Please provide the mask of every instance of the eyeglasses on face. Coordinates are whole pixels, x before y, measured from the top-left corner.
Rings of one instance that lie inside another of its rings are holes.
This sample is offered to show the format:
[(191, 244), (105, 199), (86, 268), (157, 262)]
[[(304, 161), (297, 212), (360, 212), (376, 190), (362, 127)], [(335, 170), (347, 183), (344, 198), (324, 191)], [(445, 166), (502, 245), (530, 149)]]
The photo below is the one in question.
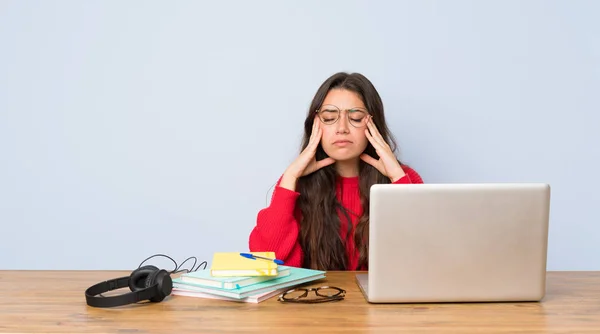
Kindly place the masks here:
[[(286, 291), (278, 297), (278, 301), (284, 302), (303, 303), (318, 303), (334, 301), (340, 300), (344, 299), (346, 291), (338, 287), (326, 286), (321, 287), (313, 288), (299, 288), (291, 289)], [(309, 292), (314, 292), (316, 296), (309, 296)]]
[[(340, 118), (342, 111), (337, 106), (331, 105), (324, 105), (320, 108), (315, 111), (318, 115), (320, 119), (324, 124), (329, 125), (336, 123)], [(364, 127), (367, 121), (369, 113), (366, 109), (358, 107), (354, 108), (345, 110), (346, 114), (348, 120), (351, 125), (357, 128)]]

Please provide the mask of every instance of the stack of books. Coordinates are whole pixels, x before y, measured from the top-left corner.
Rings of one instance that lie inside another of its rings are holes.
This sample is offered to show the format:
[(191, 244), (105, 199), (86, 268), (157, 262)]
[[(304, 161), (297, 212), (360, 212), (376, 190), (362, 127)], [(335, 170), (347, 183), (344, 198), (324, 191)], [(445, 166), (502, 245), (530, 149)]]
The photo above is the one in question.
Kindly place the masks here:
[(325, 272), (321, 271), (281, 265), (280, 261), (276, 259), (274, 252), (253, 252), (249, 253), (229, 252), (219, 252), (214, 254), (210, 269), (186, 273), (177, 278), (173, 279), (173, 287), (172, 294), (176, 295), (253, 303), (258, 303), (281, 293), (298, 285), (326, 277)]

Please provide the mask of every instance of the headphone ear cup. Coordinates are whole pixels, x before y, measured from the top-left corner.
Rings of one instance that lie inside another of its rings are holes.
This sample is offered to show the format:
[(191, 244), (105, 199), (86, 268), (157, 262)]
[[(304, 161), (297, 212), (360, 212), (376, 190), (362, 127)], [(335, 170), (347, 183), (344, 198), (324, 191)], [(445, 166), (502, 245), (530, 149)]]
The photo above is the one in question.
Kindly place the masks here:
[(172, 280), (168, 272), (163, 269), (156, 271), (147, 276), (145, 283), (146, 288), (150, 287), (158, 283), (157, 295), (151, 298), (150, 301), (155, 302), (159, 302), (163, 300), (167, 296), (171, 294), (172, 288)]
[(131, 291), (134, 292), (146, 288), (146, 282), (149, 276), (155, 274), (160, 270), (155, 266), (151, 265), (147, 265), (139, 268), (133, 271), (130, 276), (128, 284)]

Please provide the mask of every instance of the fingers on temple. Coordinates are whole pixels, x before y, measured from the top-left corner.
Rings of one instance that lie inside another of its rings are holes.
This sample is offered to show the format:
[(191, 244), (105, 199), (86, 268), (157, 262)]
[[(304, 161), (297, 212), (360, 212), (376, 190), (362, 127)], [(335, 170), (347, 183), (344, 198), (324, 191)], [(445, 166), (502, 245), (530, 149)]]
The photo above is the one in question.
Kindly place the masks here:
[(368, 124), (368, 128), (371, 133), (372, 137), (383, 147), (385, 147), (387, 144), (380, 133), (379, 132), (374, 123), (370, 118), (367, 124)]

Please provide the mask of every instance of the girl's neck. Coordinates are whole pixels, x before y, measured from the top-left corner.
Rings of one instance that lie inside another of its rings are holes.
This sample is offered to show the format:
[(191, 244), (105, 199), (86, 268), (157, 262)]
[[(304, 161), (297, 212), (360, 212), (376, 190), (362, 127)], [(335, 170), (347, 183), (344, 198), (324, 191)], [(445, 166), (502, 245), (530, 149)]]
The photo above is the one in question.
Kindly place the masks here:
[(359, 171), (358, 160), (354, 159), (356, 160), (341, 161), (337, 161), (335, 165), (336, 170), (339, 176), (343, 177), (344, 178), (353, 178), (358, 176), (359, 175)]

